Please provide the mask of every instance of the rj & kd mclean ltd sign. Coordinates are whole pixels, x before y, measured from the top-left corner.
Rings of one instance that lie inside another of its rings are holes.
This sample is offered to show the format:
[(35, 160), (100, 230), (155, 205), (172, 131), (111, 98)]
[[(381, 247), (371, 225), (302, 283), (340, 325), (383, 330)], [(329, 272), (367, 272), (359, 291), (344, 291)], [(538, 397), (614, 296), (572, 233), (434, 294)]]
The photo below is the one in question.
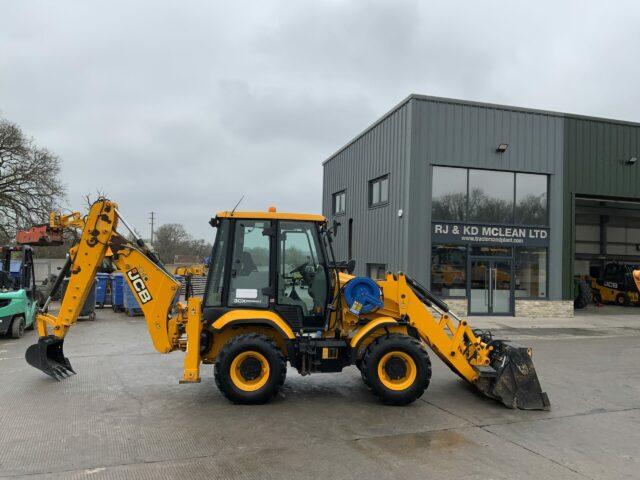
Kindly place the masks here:
[(494, 225), (464, 224), (454, 223), (434, 222), (432, 225), (432, 241), (439, 243), (469, 243), (503, 245), (548, 246), (549, 242), (549, 229), (544, 227), (533, 227)]

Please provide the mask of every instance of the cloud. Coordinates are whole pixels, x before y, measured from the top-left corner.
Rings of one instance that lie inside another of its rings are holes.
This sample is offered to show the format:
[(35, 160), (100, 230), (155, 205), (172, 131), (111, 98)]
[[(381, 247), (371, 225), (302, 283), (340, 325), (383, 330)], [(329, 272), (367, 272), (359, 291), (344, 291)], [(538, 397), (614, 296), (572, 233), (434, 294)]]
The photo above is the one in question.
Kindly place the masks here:
[(273, 2), (144, 1), (81, 2), (69, 1), (47, 2), (25, 0), (4, 3), (0, 23), (0, 114), (20, 124), (29, 135), (61, 156), (71, 207), (81, 207), (84, 193), (100, 189), (110, 194), (137, 229), (148, 234), (148, 211), (155, 210), (160, 223), (181, 222), (196, 236), (210, 238), (209, 218), (218, 210), (231, 208), (244, 193), (243, 209), (264, 209), (274, 204), (281, 210), (318, 212), (321, 207), (322, 161), (411, 92), (637, 120), (639, 66), (634, 61), (640, 33), (636, 27), (640, 12), (637, 2), (604, 3), (591, 1), (521, 3), (508, 1), (466, 2), (375, 1)]

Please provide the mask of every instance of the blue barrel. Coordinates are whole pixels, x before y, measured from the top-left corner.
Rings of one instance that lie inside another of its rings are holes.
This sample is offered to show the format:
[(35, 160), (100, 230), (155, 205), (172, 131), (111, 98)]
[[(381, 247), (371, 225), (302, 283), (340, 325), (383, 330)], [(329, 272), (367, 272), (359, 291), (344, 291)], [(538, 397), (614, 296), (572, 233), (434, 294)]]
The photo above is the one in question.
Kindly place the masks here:
[(96, 278), (96, 297), (95, 301), (98, 308), (104, 308), (105, 304), (112, 302), (110, 293), (111, 287), (111, 275), (108, 273), (97, 273)]
[(347, 282), (344, 288), (344, 296), (350, 310), (353, 314), (358, 315), (369, 313), (383, 306), (382, 293), (380, 288), (375, 281), (368, 277), (355, 277)]
[(124, 284), (123, 289), (123, 299), (124, 309), (129, 317), (142, 315), (142, 311), (135, 295), (131, 290), (128, 285), (129, 284)]
[[(96, 283), (95, 279), (90, 289), (87, 297), (79, 315), (79, 317), (85, 317), (91, 320), (95, 320), (95, 310), (96, 288)], [(69, 277), (65, 277), (61, 286), (61, 298), (63, 302), (65, 297), (69, 281)]]
[(111, 302), (112, 308), (114, 312), (123, 311), (124, 309), (124, 276), (120, 273), (117, 272), (112, 275), (111, 288)]

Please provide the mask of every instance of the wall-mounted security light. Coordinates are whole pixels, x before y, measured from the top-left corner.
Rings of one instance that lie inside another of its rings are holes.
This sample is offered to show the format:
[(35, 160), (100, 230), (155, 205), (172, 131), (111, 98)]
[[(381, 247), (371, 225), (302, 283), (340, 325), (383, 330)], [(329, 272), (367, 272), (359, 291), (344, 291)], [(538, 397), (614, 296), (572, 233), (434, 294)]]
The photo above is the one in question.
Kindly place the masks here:
[(630, 157), (629, 159), (625, 161), (625, 164), (628, 165), (635, 165), (637, 162), (637, 157)]
[(497, 146), (496, 151), (498, 153), (503, 153), (508, 149), (509, 145), (505, 143), (501, 143)]

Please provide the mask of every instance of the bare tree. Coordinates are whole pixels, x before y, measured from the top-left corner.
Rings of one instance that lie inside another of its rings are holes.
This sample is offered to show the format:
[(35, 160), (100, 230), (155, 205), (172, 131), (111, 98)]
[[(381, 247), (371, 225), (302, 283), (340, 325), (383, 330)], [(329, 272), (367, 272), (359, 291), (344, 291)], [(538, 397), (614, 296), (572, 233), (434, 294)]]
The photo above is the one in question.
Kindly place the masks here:
[(155, 230), (153, 246), (161, 260), (166, 263), (173, 263), (176, 256), (195, 257), (201, 259), (210, 254), (212, 246), (201, 239), (196, 240), (188, 233), (182, 224), (172, 223), (162, 225)]
[(0, 236), (11, 239), (17, 229), (45, 222), (50, 211), (55, 209), (64, 196), (65, 190), (60, 178), (61, 167), (59, 158), (47, 149), (36, 146), (32, 139), (26, 137), (17, 125), (4, 119), (0, 119)]

